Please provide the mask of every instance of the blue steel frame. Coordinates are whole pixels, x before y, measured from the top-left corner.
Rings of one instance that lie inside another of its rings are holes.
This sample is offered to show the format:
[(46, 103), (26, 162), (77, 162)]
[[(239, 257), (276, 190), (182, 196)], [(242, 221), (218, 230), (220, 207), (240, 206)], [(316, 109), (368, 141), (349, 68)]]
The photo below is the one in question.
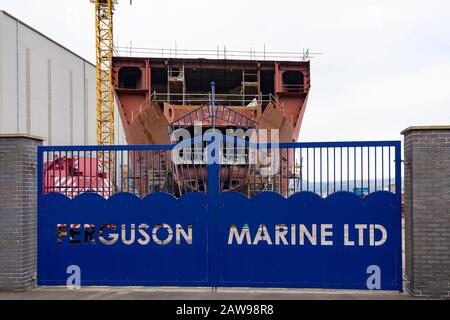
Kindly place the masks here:
[[(354, 148), (356, 154), (356, 148), (361, 147), (361, 153), (363, 147), (394, 147), (395, 175), (395, 195), (397, 205), (401, 208), (402, 187), (401, 170), (401, 141), (358, 141), (356, 142), (312, 142), (290, 143), (281, 143), (275, 146), (281, 150), (289, 149), (328, 148), (349, 148)], [(37, 172), (38, 190), (37, 198), (38, 204), (38, 213), (42, 212), (42, 207), (44, 192), (44, 178), (43, 174), (44, 166), (44, 153), (55, 152), (84, 152), (91, 152), (120, 151), (171, 151), (176, 145), (129, 145), (125, 146), (50, 146), (38, 147), (38, 168)], [(209, 220), (208, 243), (212, 244), (216, 242), (219, 236), (219, 202), (221, 194), (220, 169), (220, 164), (213, 163), (207, 165), (208, 200)], [(210, 276), (209, 283), (212, 286), (220, 285), (218, 277), (218, 268), (219, 262), (218, 245), (211, 245), (208, 249), (208, 255), (215, 258), (209, 259)], [(402, 268), (400, 267), (397, 275), (398, 279), (402, 279)], [(401, 215), (398, 211), (398, 225), (401, 226)], [(46, 217), (41, 217), (39, 213), (38, 219), (43, 219)], [(322, 161), (320, 164), (320, 171), (322, 171)], [(401, 256), (398, 261), (401, 265)], [(270, 143), (266, 146), (270, 147)], [(346, 166), (350, 166), (349, 162)]]

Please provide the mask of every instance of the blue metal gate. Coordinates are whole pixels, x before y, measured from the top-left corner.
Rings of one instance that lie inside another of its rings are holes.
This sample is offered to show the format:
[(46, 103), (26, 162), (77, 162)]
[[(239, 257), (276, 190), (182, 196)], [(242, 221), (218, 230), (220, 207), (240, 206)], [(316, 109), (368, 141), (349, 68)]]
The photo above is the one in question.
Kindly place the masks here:
[[(400, 141), (376, 142), (290, 143), (250, 147), (240, 155), (233, 149), (231, 159), (209, 163), (192, 151), (187, 162), (173, 162), (174, 146), (40, 147), (38, 151), (38, 285), (65, 285), (71, 265), (80, 269), (82, 285), (219, 286), (325, 288), (402, 290), (401, 225), (401, 176)], [(249, 159), (264, 148), (272, 160), (269, 165)]]

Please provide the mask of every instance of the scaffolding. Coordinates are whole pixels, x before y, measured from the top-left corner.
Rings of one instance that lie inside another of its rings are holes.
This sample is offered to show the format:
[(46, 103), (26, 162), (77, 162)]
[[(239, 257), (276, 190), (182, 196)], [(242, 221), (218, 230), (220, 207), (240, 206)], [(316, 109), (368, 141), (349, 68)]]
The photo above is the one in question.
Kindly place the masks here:
[[(246, 99), (247, 96), (255, 96), (259, 97), (260, 93), (259, 86), (259, 81), (260, 75), (259, 70), (255, 73), (251, 73), (247, 72), (244, 70), (242, 70), (241, 95), (242, 93), (242, 106), (245, 106), (247, 102)], [(250, 101), (250, 104), (257, 104), (257, 98), (253, 99), (255, 100)]]
[(169, 66), (167, 74), (168, 74), (167, 85), (167, 96), (170, 104), (172, 94), (176, 96), (181, 96), (183, 105), (185, 104), (186, 87), (185, 78), (184, 64), (180, 67), (175, 67)]

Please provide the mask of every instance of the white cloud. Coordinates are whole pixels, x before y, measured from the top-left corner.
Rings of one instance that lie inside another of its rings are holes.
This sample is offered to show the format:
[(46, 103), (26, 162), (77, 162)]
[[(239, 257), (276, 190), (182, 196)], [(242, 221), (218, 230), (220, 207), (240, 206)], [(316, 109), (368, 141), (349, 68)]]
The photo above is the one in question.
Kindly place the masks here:
[(384, 76), (366, 77), (359, 82), (342, 83), (338, 90), (326, 95), (319, 95), (320, 88), (315, 88), (310, 99), (302, 130), (302, 139), (309, 140), (317, 140), (389, 139), (400, 138), (400, 131), (411, 125), (450, 124), (450, 59), (443, 63), (438, 63), (423, 67), (418, 64), (415, 69), (399, 74), (391, 74), (387, 68)]

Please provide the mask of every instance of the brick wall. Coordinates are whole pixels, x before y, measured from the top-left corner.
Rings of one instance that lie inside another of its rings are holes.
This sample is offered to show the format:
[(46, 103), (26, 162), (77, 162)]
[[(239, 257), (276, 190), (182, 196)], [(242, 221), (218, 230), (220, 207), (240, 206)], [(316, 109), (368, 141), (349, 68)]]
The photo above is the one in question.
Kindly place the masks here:
[(33, 287), (35, 283), (37, 247), (37, 202), (36, 198), (37, 192), (36, 167), (37, 163), (37, 146), (42, 144), (42, 140), (36, 137), (11, 135), (0, 135), (0, 291), (14, 291), (25, 290)]
[(450, 126), (432, 126), (430, 127), (411, 127), (403, 131), (404, 136), (405, 170), (405, 232), (407, 288), (412, 295), (437, 298), (450, 298)]

